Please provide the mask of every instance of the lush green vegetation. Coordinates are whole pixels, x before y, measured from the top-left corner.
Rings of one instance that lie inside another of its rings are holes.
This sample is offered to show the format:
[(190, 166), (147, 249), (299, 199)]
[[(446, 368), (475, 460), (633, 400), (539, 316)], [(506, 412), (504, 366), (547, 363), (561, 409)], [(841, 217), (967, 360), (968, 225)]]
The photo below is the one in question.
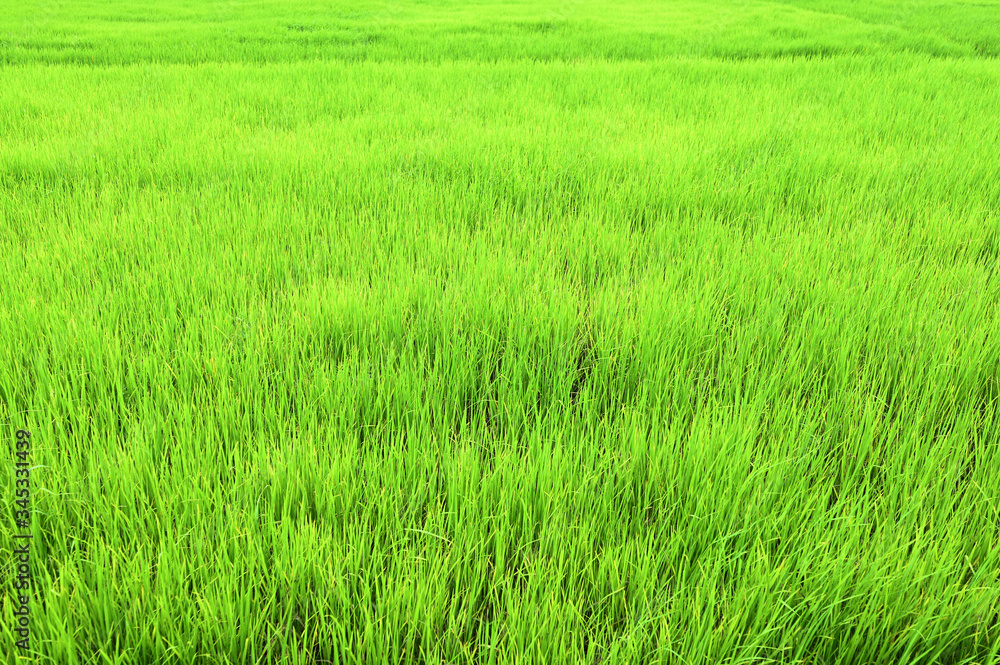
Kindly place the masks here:
[[(12, 447), (16, 428), (34, 433), (32, 657), (43, 663), (844, 663), (1000, 663), (1000, 121), (1000, 2), (823, 2), (435, 3), (171, 2), (21, 2), (0, 15), (0, 428)], [(14, 509), (0, 522), (4, 639), (13, 644)], [(2, 494), (14, 501), (13, 452)]]

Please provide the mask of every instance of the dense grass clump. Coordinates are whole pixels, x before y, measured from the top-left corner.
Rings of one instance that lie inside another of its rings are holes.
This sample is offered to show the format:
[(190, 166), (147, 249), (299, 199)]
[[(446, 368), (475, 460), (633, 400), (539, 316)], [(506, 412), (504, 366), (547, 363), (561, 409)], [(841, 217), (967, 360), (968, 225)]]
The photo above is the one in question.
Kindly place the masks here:
[[(1000, 3), (800, 1), (434, 3), (161, 2), (20, 3), (0, 16), (0, 424), (12, 450), (2, 494), (14, 501), (14, 431), (32, 431), (32, 632), (30, 653), (14, 648), (15, 593), (3, 596), (4, 662), (79, 663), (621, 663), (1000, 664), (1000, 643)], [(18, 529), (11, 509), (0, 523), (0, 565), (12, 580)]]

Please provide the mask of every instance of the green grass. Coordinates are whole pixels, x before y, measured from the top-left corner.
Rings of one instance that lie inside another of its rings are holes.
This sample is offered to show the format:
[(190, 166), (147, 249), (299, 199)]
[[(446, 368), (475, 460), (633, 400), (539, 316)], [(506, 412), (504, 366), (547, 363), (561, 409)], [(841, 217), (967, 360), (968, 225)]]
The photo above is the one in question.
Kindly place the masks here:
[[(3, 662), (78, 663), (629, 663), (1000, 664), (1000, 2), (628, 2), (432, 3), (176, 2), (23, 2), (0, 13), (0, 429), (9, 446), (1, 534)], [(32, 655), (14, 649), (14, 432), (32, 431)]]

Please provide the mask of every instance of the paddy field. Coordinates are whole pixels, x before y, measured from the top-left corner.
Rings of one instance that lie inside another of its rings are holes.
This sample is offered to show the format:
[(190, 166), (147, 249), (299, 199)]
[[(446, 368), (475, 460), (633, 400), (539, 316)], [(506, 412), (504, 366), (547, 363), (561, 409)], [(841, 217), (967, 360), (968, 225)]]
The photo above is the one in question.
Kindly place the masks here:
[[(26, 2), (0, 11), (0, 437), (6, 440), (0, 527), (3, 663), (632, 664), (995, 665), (1000, 659), (1000, 1), (850, 0), (430, 2), (258, 1)], [(30, 647), (18, 648), (18, 551), (30, 547)], [(30, 504), (16, 502), (23, 468), (30, 470)], [(30, 456), (17, 458), (16, 431), (30, 430)]]

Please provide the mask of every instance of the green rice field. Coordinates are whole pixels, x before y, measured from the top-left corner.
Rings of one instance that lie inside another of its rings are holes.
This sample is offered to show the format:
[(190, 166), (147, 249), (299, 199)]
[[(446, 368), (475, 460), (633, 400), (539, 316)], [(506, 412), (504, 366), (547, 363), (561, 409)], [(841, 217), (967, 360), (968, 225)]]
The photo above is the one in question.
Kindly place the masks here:
[[(3, 514), (0, 524), (0, 663), (441, 665), (1000, 664), (1000, 0), (536, 0), (529, 2), (238, 0), (23, 0), (0, 9), (0, 420)], [(14, 584), (30, 559), (30, 590)], [(17, 446), (20, 429), (30, 431), (30, 455)], [(27, 606), (30, 638), (17, 631)]]

